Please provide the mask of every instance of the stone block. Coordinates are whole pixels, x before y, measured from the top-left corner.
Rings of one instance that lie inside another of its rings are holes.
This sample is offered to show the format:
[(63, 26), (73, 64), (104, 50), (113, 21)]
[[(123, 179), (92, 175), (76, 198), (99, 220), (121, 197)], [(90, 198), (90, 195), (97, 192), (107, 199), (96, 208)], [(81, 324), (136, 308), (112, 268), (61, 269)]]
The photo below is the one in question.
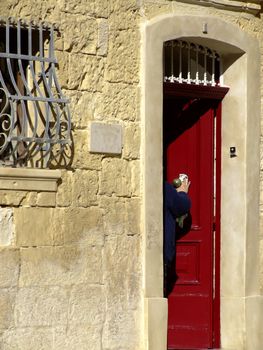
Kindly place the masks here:
[(102, 18), (98, 20), (98, 37), (97, 50), (97, 54), (101, 56), (106, 56), (108, 51), (108, 47), (109, 31), (109, 27), (108, 20)]
[(106, 310), (106, 302), (104, 293), (103, 286), (99, 285), (95, 286), (96, 285), (78, 284), (73, 286), (71, 291), (69, 303), (69, 322), (71, 325), (75, 324), (91, 326), (103, 326)]
[(38, 192), (34, 191), (36, 192), (28, 192), (25, 198), (22, 200), (20, 205), (26, 207), (32, 207), (37, 206)]
[(80, 0), (72, 2), (73, 1), (70, 2), (66, 0), (61, 0), (61, 10), (68, 13), (75, 14), (87, 15), (97, 17), (108, 17), (109, 13), (109, 2), (104, 0), (89, 0), (88, 2), (85, 0)]
[[(129, 29), (124, 31), (114, 31), (110, 32), (109, 41), (109, 47), (106, 67), (105, 72), (105, 77), (107, 81), (112, 82), (134, 83), (138, 83), (139, 79), (139, 55), (138, 46), (140, 42), (140, 36), (138, 31), (134, 29)], [(126, 40), (128, 36), (129, 40)]]
[(96, 246), (102, 246), (104, 243), (103, 210), (97, 207), (90, 207), (88, 208), (71, 208), (65, 209), (63, 220), (63, 227), (64, 243), (67, 244), (75, 243), (80, 244), (90, 244)]
[(5, 208), (7, 207), (1, 208), (0, 206), (0, 225), (1, 229), (0, 240), (0, 246), (6, 246), (13, 245), (15, 237), (14, 232), (13, 213), (13, 209), (11, 208)]
[(104, 230), (106, 235), (122, 235), (126, 234), (129, 235), (133, 235), (140, 234), (140, 212), (141, 206), (139, 198), (126, 198), (102, 196), (100, 200), (100, 206), (104, 211)]
[(83, 130), (76, 130), (78, 131), (74, 131), (74, 140), (77, 140), (76, 142), (74, 141), (74, 146), (75, 152), (72, 166), (74, 167), (72, 168), (84, 169), (97, 170), (101, 170), (102, 164), (102, 155), (100, 154), (91, 154), (88, 149), (88, 132)]
[(58, 66), (57, 73), (59, 82), (62, 88), (67, 88), (69, 83), (69, 58), (70, 54), (66, 52), (62, 52), (58, 51), (56, 53), (56, 57), (58, 61)]
[(130, 84), (114, 83), (105, 83), (103, 86), (102, 94), (97, 95), (97, 99), (93, 102), (95, 103), (94, 118), (97, 120), (111, 120), (115, 119), (127, 121), (132, 121), (137, 120), (139, 115), (138, 111), (139, 101), (138, 88)]
[(68, 89), (74, 89), (90, 91), (101, 91), (103, 84), (104, 66), (104, 62), (102, 58), (95, 56), (90, 55), (74, 54), (70, 54), (69, 61), (69, 76)]
[[(173, 10), (174, 3), (173, 1), (159, 0), (143, 0), (144, 2), (144, 12), (148, 19), (154, 18), (156, 16), (167, 13), (171, 13)], [(185, 10), (185, 6), (187, 6), (188, 5), (184, 3), (183, 5), (182, 3), (183, 9), (184, 12)]]
[[(117, 349), (124, 350), (139, 350), (144, 349), (144, 342), (145, 340), (141, 338), (143, 324), (141, 318), (141, 312), (122, 309), (115, 309), (108, 313), (107, 312), (105, 323), (103, 330), (102, 339), (102, 343), (103, 349), (107, 349), (113, 350)], [(120, 344), (125, 344), (125, 346), (120, 346)]]
[(103, 210), (104, 214), (103, 216), (104, 220), (104, 228), (105, 234), (110, 235), (120, 235), (125, 233), (126, 217), (126, 198), (116, 197), (100, 196), (100, 206)]
[(49, 350), (53, 349), (53, 344), (54, 332), (52, 328), (47, 327), (43, 328), (35, 327), (26, 327), (24, 328), (11, 328), (3, 333), (2, 338), (2, 343), (0, 339), (0, 346), (1, 350), (44, 350)]
[[(125, 349), (141, 349), (140, 336), (142, 321), (142, 305), (143, 297), (142, 288), (141, 253), (141, 242), (139, 236), (106, 236), (105, 247), (104, 264), (105, 268), (104, 277), (106, 291), (107, 305), (107, 311), (103, 331), (103, 348), (110, 349), (118, 349), (119, 344), (125, 344)], [(125, 274), (123, 274), (123, 268), (125, 265)]]
[(10, 249), (4, 248), (6, 249), (0, 249), (0, 267), (1, 265), (0, 274), (0, 288), (4, 288), (13, 287), (17, 286), (20, 268), (20, 255), (19, 250), (15, 249)]
[(125, 126), (124, 131), (124, 142), (123, 157), (127, 159), (139, 159), (140, 157), (140, 133), (141, 131), (139, 126), (136, 122), (136, 124), (129, 124)]
[(56, 33), (56, 35), (54, 37), (54, 45), (55, 55), (56, 57), (56, 52), (58, 51), (62, 51), (63, 49), (63, 39), (61, 33)]
[(63, 30), (63, 34), (64, 50), (69, 52), (76, 53), (95, 54), (97, 46), (97, 36), (98, 28), (96, 19), (92, 18), (87, 18), (87, 16), (77, 15), (73, 15), (71, 14), (63, 16), (62, 26)]
[(131, 188), (132, 196), (134, 196), (139, 197), (142, 192), (141, 185), (142, 184), (141, 177), (141, 162), (137, 160), (130, 162), (131, 166)]
[(37, 246), (48, 245), (61, 244), (63, 237), (63, 227), (61, 226), (61, 222), (60, 215), (63, 215), (63, 209), (45, 208), (27, 208), (20, 207), (22, 208), (14, 208), (14, 220), (15, 226), (16, 244), (19, 246)]
[(73, 205), (76, 207), (87, 207), (92, 206), (97, 204), (98, 182), (98, 172), (89, 170), (76, 170), (73, 175)]
[(56, 332), (54, 336), (54, 349), (59, 350), (87, 350), (85, 349), (92, 350), (102, 350), (101, 340), (101, 336), (102, 330), (101, 326), (77, 325), (79, 326), (73, 325), (69, 325), (66, 329)]
[(21, 288), (17, 291), (15, 310), (15, 323), (17, 327), (34, 327), (58, 325), (66, 325), (68, 321), (67, 314), (68, 316), (68, 292), (65, 288), (55, 287), (33, 287), (31, 288)]
[(63, 170), (62, 173), (61, 183), (59, 184), (58, 189), (56, 196), (56, 203), (58, 207), (67, 207), (71, 205), (72, 203), (72, 176), (72, 171)]
[[(245, 318), (246, 314), (245, 313), (245, 308), (246, 298), (222, 297), (220, 301), (221, 307), (221, 330), (222, 328), (221, 345), (222, 349), (246, 349), (244, 336)], [(238, 315), (238, 317), (233, 317), (234, 315)], [(235, 337), (232, 335), (235, 334)]]
[(260, 247), (259, 253), (260, 261), (259, 265), (260, 269), (260, 288), (262, 296), (263, 294), (263, 239), (260, 240), (260, 244), (259, 249)]
[(131, 196), (131, 190), (130, 186), (131, 180), (131, 171), (130, 166), (128, 161), (120, 159), (114, 158), (105, 158), (102, 163), (102, 170), (100, 180), (100, 188), (99, 193), (103, 195), (107, 195), (109, 196), (113, 195), (120, 196)]
[(13, 327), (14, 327), (14, 316), (15, 294), (15, 290), (11, 289), (0, 289), (0, 333), (3, 329), (7, 329)]
[(98, 123), (92, 122), (90, 126), (90, 152), (96, 153), (115, 154), (121, 154), (122, 150), (122, 126), (118, 124), (110, 124)]
[(0, 205), (17, 206), (21, 205), (26, 199), (28, 195), (28, 192), (26, 191), (16, 191), (4, 190), (0, 190)]
[[(138, 1), (142, 1), (140, 0), (135, 0), (135, 1), (132, 5), (129, 1), (124, 1), (122, 6), (120, 6), (121, 1), (113, 2), (112, 5), (114, 9), (110, 18), (110, 26), (111, 30), (124, 30), (133, 29), (139, 26), (139, 21), (140, 15), (139, 17)], [(124, 9), (127, 8), (127, 10)]]
[(73, 127), (77, 129), (84, 129), (88, 127), (88, 122), (93, 119), (94, 105), (94, 101), (96, 98), (96, 92), (77, 91), (73, 91), (67, 90), (66, 94), (70, 99), (70, 106), (72, 119)]
[(127, 0), (129, 1), (123, 0), (117, 0), (119, 1), (114, 1), (110, 2), (110, 8), (112, 11), (116, 11), (121, 10), (123, 13), (128, 12), (134, 10), (138, 8), (138, 0)]
[(145, 298), (145, 305), (144, 309), (147, 316), (146, 323), (147, 330), (149, 342), (149, 349), (156, 350), (163, 349), (167, 349), (167, 330), (168, 312), (168, 308), (167, 304), (168, 302), (166, 298), (150, 297), (152, 298)]
[[(142, 301), (142, 272), (141, 259), (142, 255), (141, 248), (141, 238), (138, 236), (107, 236), (105, 243), (104, 266), (104, 278), (106, 290), (105, 290), (107, 298), (107, 310), (121, 309), (134, 310), (139, 308)], [(123, 274), (123, 268), (125, 265), (125, 274)]]
[(52, 192), (42, 192), (37, 194), (37, 206), (44, 207), (55, 207), (56, 205), (56, 193)]
[(126, 224), (126, 233), (129, 235), (133, 235), (140, 234), (141, 230), (140, 225), (141, 221), (140, 219), (141, 207), (141, 203), (139, 198), (128, 198), (126, 202)]
[[(105, 278), (104, 276), (106, 290), (107, 304), (107, 310), (102, 339), (103, 348), (110, 349), (118, 349), (119, 344), (125, 344), (125, 348), (132, 350), (136, 349), (140, 349), (140, 341), (142, 306), (143, 295), (142, 294), (142, 277), (140, 260), (141, 256), (140, 239), (129, 236), (110, 236), (106, 238), (105, 249)], [(123, 274), (123, 268), (125, 265), (125, 274)]]
[(93, 0), (94, 4), (94, 15), (97, 17), (101, 17), (105, 18), (109, 17), (110, 13), (111, 13), (110, 8), (110, 3), (109, 1), (101, 0)]
[(20, 287), (47, 286), (70, 286), (74, 284), (86, 283), (101, 283), (102, 279), (102, 251), (101, 247), (83, 246), (84, 247), (70, 246), (66, 246), (62, 247), (53, 247), (31, 248), (21, 249), (21, 269), (19, 283)]
[(23, 2), (19, 1), (8, 1), (11, 6), (11, 11), (9, 15), (10, 16), (11, 14), (16, 18), (32, 19), (31, 18), (39, 19), (41, 13), (41, 19), (50, 21), (50, 23), (52, 23), (56, 22), (59, 18), (60, 11), (59, 10), (58, 6), (56, 6), (56, 3), (52, 0), (40, 1), (36, 1), (33, 7), (31, 1), (29, 0), (23, 0)]

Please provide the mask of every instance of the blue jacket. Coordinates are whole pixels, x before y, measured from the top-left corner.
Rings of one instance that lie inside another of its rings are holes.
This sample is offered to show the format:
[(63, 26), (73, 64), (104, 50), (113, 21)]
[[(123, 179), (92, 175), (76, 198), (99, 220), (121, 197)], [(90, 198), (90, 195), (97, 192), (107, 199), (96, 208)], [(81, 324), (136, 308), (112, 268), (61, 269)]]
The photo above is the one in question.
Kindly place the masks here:
[(177, 192), (175, 188), (169, 183), (165, 182), (164, 191), (164, 212), (165, 216), (164, 227), (164, 260), (166, 264), (170, 264), (173, 260), (175, 256), (176, 229), (176, 218), (187, 213), (190, 210), (191, 204), (190, 200), (188, 196), (185, 192)]

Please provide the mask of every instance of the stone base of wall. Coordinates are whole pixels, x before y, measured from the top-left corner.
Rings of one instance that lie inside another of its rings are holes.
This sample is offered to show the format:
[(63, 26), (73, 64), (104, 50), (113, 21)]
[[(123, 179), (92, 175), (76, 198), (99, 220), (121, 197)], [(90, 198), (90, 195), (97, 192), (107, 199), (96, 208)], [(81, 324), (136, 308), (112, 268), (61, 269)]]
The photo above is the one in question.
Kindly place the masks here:
[(167, 350), (167, 333), (168, 311), (168, 306), (166, 298), (145, 298), (145, 315), (146, 331), (146, 335), (148, 335), (146, 340), (145, 349), (154, 350)]
[(252, 296), (246, 298), (246, 336), (246, 345), (245, 349), (250, 350), (262, 350), (263, 345), (263, 326), (262, 328), (263, 320), (263, 296), (257, 295), (259, 296)]

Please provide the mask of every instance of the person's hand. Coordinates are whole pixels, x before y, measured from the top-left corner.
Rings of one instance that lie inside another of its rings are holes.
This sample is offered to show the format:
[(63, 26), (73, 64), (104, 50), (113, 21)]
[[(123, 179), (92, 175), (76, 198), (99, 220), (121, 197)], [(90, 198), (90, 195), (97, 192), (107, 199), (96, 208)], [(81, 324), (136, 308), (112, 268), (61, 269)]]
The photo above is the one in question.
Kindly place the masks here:
[(189, 178), (183, 180), (181, 185), (180, 186), (176, 188), (177, 192), (183, 192), (188, 193), (189, 187), (191, 183), (188, 179)]

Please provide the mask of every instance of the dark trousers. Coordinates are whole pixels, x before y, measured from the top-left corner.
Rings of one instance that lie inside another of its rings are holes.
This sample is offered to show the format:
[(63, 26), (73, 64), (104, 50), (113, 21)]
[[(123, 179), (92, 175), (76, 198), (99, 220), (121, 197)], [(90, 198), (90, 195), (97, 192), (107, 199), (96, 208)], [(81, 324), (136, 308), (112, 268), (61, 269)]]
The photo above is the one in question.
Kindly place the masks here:
[(170, 263), (164, 263), (164, 297), (168, 298), (169, 295), (172, 291), (174, 287), (175, 283), (177, 279), (176, 271), (175, 266), (175, 260), (174, 260)]

